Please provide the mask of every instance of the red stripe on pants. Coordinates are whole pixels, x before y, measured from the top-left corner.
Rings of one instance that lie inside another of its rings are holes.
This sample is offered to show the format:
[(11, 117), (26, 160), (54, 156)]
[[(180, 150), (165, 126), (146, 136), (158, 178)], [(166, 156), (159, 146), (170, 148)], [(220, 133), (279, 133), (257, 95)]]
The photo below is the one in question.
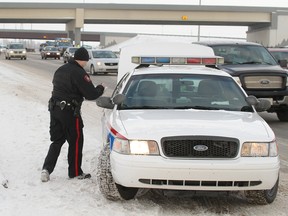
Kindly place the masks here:
[(79, 118), (76, 118), (76, 132), (77, 134), (75, 146), (75, 176), (78, 176), (79, 174), (78, 164), (79, 158), (79, 143), (80, 135), (79, 122)]

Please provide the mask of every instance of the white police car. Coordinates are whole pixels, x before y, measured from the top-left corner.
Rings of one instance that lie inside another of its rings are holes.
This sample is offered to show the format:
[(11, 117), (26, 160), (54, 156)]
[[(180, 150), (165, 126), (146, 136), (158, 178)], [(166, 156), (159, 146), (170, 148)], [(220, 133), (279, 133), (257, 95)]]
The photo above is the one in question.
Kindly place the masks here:
[[(97, 100), (97, 105), (104, 108), (102, 120), (103, 132), (103, 148), (99, 157), (97, 178), (100, 190), (106, 198), (113, 200), (134, 198), (141, 189), (185, 190), (196, 191), (243, 191), (250, 202), (261, 204), (267, 204), (273, 202), (277, 194), (280, 164), (275, 136), (268, 124), (257, 114), (256, 110), (263, 111), (269, 107), (270, 103), (264, 100), (259, 101), (255, 97), (247, 95), (231, 76), (222, 71), (214, 69), (213, 65), (223, 62), (223, 58), (210, 55), (210, 51), (200, 45), (184, 45), (187, 49), (192, 49), (190, 56), (184, 56), (180, 54), (169, 56), (173, 51), (165, 52), (165, 55), (152, 55), (155, 50), (150, 55), (146, 43), (142, 56), (124, 57), (132, 60), (136, 68), (125, 74), (118, 73), (121, 77), (111, 97), (102, 97)], [(202, 57), (196, 54), (201, 53)]]

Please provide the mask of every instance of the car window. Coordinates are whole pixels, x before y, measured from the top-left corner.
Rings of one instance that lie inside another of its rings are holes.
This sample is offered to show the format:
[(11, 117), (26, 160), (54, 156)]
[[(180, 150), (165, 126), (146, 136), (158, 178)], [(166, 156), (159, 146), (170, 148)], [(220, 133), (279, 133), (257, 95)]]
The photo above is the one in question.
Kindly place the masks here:
[(157, 75), (139, 75), (131, 77), (122, 94), (126, 95), (126, 99), (120, 107), (119, 105), (119, 109), (174, 109), (187, 109), (191, 108), (202, 109), (218, 109), (238, 111), (244, 110), (248, 105), (245, 100), (245, 96), (238, 85), (231, 77), (221, 77), (198, 75), (194, 75), (182, 74), (184, 75), (174, 74)]
[(129, 73), (126, 73), (121, 79), (116, 86), (116, 87), (113, 92), (112, 95), (113, 98), (116, 94), (119, 94), (124, 84), (129, 76)]
[(75, 53), (75, 51), (79, 48), (70, 48), (69, 51), (71, 53)]
[(11, 49), (24, 49), (24, 45), (22, 44), (10, 44), (9, 47)]
[(93, 58), (117, 58), (117, 55), (111, 51), (92, 51)]
[(58, 51), (58, 48), (56, 47), (51, 47), (50, 50), (53, 51)]
[(266, 48), (260, 46), (246, 45), (237, 45), (231, 44), (233, 45), (220, 45), (212, 46), (213, 49), (215, 53), (215, 55), (224, 57), (224, 62), (227, 64), (262, 64), (277, 65), (277, 63), (273, 58)]
[(288, 62), (288, 51), (284, 52), (286, 51), (270, 51), (271, 54), (278, 60), (287, 60)]

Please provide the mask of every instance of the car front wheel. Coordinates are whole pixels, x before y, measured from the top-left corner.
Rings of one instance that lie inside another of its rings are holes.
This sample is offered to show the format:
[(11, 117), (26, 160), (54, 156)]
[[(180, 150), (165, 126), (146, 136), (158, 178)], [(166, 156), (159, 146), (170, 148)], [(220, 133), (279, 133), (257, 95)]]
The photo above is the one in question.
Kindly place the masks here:
[(95, 75), (96, 73), (95, 69), (93, 65), (91, 65), (90, 70), (91, 75)]
[(253, 204), (264, 205), (272, 203), (275, 199), (277, 195), (279, 182), (279, 177), (278, 179), (273, 187), (269, 190), (257, 190), (245, 191), (245, 195), (248, 200), (248, 202)]
[(133, 199), (136, 195), (138, 191), (138, 189), (137, 188), (133, 188), (125, 187), (115, 183), (111, 172), (110, 155), (110, 149), (109, 145), (105, 145), (100, 154), (98, 159), (97, 174), (97, 178), (99, 186), (99, 188), (101, 192), (107, 199), (116, 201), (117, 200), (128, 200)]

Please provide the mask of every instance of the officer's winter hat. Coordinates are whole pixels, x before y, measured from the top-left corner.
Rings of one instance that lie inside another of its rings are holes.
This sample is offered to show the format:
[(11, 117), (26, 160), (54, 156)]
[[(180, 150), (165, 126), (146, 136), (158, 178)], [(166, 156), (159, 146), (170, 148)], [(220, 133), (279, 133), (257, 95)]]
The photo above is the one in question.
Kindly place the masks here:
[(75, 60), (88, 61), (89, 59), (88, 51), (83, 47), (82, 47), (78, 49), (77, 49), (74, 55), (74, 58)]

